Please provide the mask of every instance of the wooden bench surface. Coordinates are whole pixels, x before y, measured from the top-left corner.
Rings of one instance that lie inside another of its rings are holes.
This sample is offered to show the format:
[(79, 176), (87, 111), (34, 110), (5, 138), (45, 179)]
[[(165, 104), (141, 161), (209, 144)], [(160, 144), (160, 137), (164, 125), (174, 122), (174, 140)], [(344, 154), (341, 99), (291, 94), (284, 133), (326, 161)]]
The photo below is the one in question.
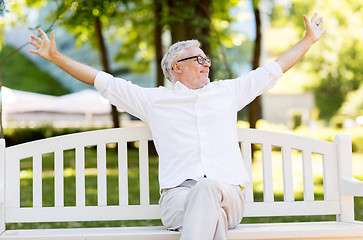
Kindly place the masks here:
[[(326, 239), (362, 240), (363, 236), (363, 223), (324, 222), (314, 223), (275, 223), (253, 224), (241, 224), (235, 229), (228, 230), (228, 240), (237, 239), (243, 240), (252, 239), (316, 239)], [(180, 237), (180, 232), (166, 230), (161, 226), (152, 226), (148, 227), (123, 227), (101, 228), (90, 228), (50, 229), (24, 230), (10, 230), (5, 232), (0, 239), (13, 239), (42, 240), (46, 239), (53, 240), (61, 240), (65, 239), (80, 240), (96, 240), (103, 239), (126, 240), (178, 240)]]
[[(0, 174), (0, 207), (2, 229), (5, 230), (5, 223), (30, 222), (93, 221), (115, 220), (160, 219), (159, 207), (150, 203), (148, 148), (148, 141), (153, 140), (148, 127), (131, 127), (127, 128), (100, 130), (67, 135), (31, 142), (6, 148), (3, 139), (0, 143), (0, 163), (2, 170)], [(245, 166), (253, 182), (251, 152), (251, 144), (261, 145), (263, 182), (263, 202), (255, 202), (252, 186), (246, 189), (246, 208), (245, 217), (319, 215), (337, 215), (337, 222), (324, 223), (258, 224), (243, 224), (237, 229), (229, 231), (229, 239), (271, 239), (267, 235), (274, 231), (281, 240), (283, 235), (300, 237), (298, 233), (314, 236), (324, 232), (325, 236), (339, 236), (328, 234), (333, 229), (346, 229), (345, 238), (350, 234), (363, 238), (363, 223), (354, 223), (354, 209), (353, 196), (363, 196), (363, 183), (352, 178), (352, 157), (350, 136), (338, 135), (334, 143), (294, 135), (258, 130), (239, 128), (238, 134)], [(51, 239), (63, 239), (62, 234), (68, 235), (67, 239), (82, 239), (82, 233), (89, 239), (97, 239), (101, 236), (105, 239), (124, 239), (141, 239), (146, 234), (149, 239), (178, 239), (178, 233), (166, 231), (161, 227), (146, 227), (142, 228), (107, 228), (83, 229), (6, 231), (0, 238), (10, 239), (15, 236), (28, 235), (32, 239)], [(119, 206), (107, 206), (106, 151), (106, 146), (109, 142), (118, 144)], [(140, 205), (128, 205), (127, 143), (139, 141), (139, 163)], [(97, 146), (97, 188), (98, 206), (86, 206), (85, 193), (85, 147)], [(65, 191), (63, 161), (64, 150), (75, 150), (76, 192), (76, 206), (64, 206), (64, 195)], [(54, 207), (42, 207), (42, 155), (54, 152)], [(20, 207), (20, 160), (32, 158), (33, 170), (33, 207)], [(272, 148), (280, 148), (283, 179), (283, 201), (275, 201), (272, 158)], [(293, 179), (292, 151), (298, 151), (301, 155), (303, 187), (303, 201), (296, 201)], [(319, 155), (322, 161), (324, 200), (316, 200), (314, 195), (312, 155)], [(294, 231), (297, 235), (288, 235)]]

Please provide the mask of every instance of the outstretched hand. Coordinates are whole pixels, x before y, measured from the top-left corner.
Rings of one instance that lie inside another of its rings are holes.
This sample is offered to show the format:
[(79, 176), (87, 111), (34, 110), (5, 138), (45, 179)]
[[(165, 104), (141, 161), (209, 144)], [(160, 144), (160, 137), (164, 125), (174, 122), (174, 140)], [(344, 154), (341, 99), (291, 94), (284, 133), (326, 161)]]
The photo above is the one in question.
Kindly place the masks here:
[(322, 17), (321, 17), (317, 19), (317, 13), (315, 13), (312, 18), (310, 22), (309, 18), (305, 15), (303, 15), (305, 21), (306, 29), (306, 35), (304, 35), (313, 41), (313, 43), (314, 43), (319, 40), (326, 30), (327, 29), (321, 29), (323, 22)]
[(41, 37), (41, 38), (32, 35), (31, 38), (34, 41), (29, 41), (30, 44), (37, 48), (36, 50), (32, 49), (30, 51), (31, 53), (39, 55), (45, 59), (49, 61), (51, 61), (52, 58), (57, 52), (56, 44), (54, 34), (54, 29), (50, 34), (50, 41), (46, 33), (40, 28), (36, 30), (40, 33)]

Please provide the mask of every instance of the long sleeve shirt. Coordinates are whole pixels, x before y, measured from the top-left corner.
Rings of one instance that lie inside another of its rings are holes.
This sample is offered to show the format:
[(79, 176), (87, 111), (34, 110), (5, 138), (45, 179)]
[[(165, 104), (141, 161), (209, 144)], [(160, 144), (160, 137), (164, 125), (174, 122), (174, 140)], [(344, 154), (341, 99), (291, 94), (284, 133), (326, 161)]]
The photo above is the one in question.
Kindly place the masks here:
[(237, 138), (237, 112), (261, 94), (270, 89), (283, 74), (281, 68), (276, 62), (272, 61), (261, 67), (235, 79), (215, 81), (208, 84), (202, 88), (195, 90), (190, 89), (177, 81), (173, 90), (164, 87), (152, 88), (143, 88), (120, 78), (116, 78), (104, 72), (99, 72), (95, 80), (95, 88), (114, 105), (118, 107), (148, 123), (159, 158), (159, 183), (161, 189), (174, 187), (189, 179), (199, 180), (205, 176), (229, 184), (246, 186), (250, 180), (244, 165)]

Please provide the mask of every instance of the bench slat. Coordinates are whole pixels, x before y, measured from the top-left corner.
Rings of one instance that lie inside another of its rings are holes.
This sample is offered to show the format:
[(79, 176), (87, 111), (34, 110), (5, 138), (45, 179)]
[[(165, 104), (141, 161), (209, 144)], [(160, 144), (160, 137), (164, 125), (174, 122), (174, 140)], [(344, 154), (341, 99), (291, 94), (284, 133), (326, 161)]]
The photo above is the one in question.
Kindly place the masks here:
[(319, 215), (335, 215), (340, 213), (339, 201), (312, 201), (308, 202), (302, 201), (296, 201), (294, 202), (262, 202), (246, 203), (245, 207), (246, 211), (245, 213), (245, 217), (254, 217), (277, 216), (296, 216)]
[(119, 190), (119, 205), (128, 205), (128, 173), (127, 152), (127, 142), (125, 141), (121, 141), (123, 142), (118, 142), (118, 170)]
[(138, 141), (141, 139), (146, 139), (151, 140), (151, 133), (148, 127), (144, 126), (140, 127), (118, 128), (98, 130), (71, 134), (44, 139), (26, 143), (13, 146), (6, 148), (6, 152), (10, 154), (12, 159), (22, 159), (30, 157), (36, 154), (40, 154), (51, 153), (57, 151), (61, 147), (62, 150), (70, 150), (75, 148), (75, 146), (94, 146), (100, 143), (113, 143), (124, 140), (127, 141)]
[(146, 140), (140, 140), (139, 145), (139, 168), (140, 188), (140, 205), (147, 205), (150, 203), (149, 196), (149, 175), (148, 154), (148, 141)]
[(75, 162), (76, 170), (76, 206), (80, 207), (85, 206), (85, 164), (84, 147), (77, 147), (76, 150), (76, 164)]
[(252, 143), (260, 144), (264, 143), (265, 144), (270, 144), (274, 146), (283, 147), (283, 146), (287, 147), (291, 147), (292, 149), (303, 150), (307, 150), (315, 153), (322, 154), (329, 152), (333, 152), (337, 150), (336, 149), (334, 143), (316, 139), (295, 135), (284, 133), (274, 132), (262, 130), (252, 129), (239, 128), (238, 133), (239, 141), (248, 141)]
[[(126, 206), (112, 206), (102, 207), (96, 206), (74, 207), (67, 207), (61, 208), (53, 207), (31, 208), (6, 208), (5, 213), (5, 218), (7, 223), (20, 222), (50, 222), (73, 221), (92, 221), (115, 220), (157, 219), (160, 219), (160, 211), (158, 205), (130, 205)], [(339, 201), (315, 201), (313, 202), (297, 201), (295, 202), (269, 202), (271, 203), (262, 202), (246, 203), (245, 208), (245, 217), (285, 216), (323, 215), (335, 215), (340, 213), (340, 208)]]
[(243, 142), (241, 142), (242, 146), (241, 148), (242, 150), (242, 155), (247, 172), (249, 175), (249, 176), (251, 183), (247, 188), (245, 191), (245, 201), (248, 202), (252, 202), (254, 201), (253, 190), (252, 168), (251, 146), (251, 143), (247, 141)]
[(97, 145), (97, 184), (98, 202), (98, 206), (107, 206), (107, 187), (106, 166), (106, 145), (107, 144), (103, 143)]
[(284, 201), (290, 202), (294, 201), (293, 181), (292, 167), (291, 154), (291, 148), (289, 147), (282, 147), (281, 149), (282, 159), (283, 177), (284, 197)]
[(314, 201), (314, 187), (313, 183), (312, 164), (312, 154), (310, 151), (304, 150), (302, 151), (303, 169), (303, 178), (304, 196), (304, 200), (307, 201)]
[(264, 202), (273, 202), (274, 200), (273, 183), (272, 168), (271, 149), (271, 145), (267, 144), (263, 144), (262, 147), (262, 153), (263, 173), (263, 192)]
[(55, 160), (54, 167), (54, 176), (55, 206), (58, 207), (63, 207), (64, 205), (64, 163), (63, 156), (64, 158), (63, 151), (61, 150), (57, 150), (54, 155), (54, 162)]
[(5, 199), (6, 207), (17, 208), (21, 207), (20, 206), (20, 160), (16, 158), (12, 158), (12, 154), (6, 152), (5, 156), (10, 159), (12, 160), (10, 161), (5, 160), (5, 165), (6, 171), (4, 172), (9, 174), (5, 174), (6, 181), (5, 190)]
[(338, 175), (338, 164), (332, 164), (330, 160), (336, 158), (336, 152), (332, 152), (334, 153), (328, 153), (323, 155), (323, 177), (324, 195), (324, 199), (327, 200), (338, 200), (339, 198), (338, 186), (339, 186), (338, 178), (334, 177), (334, 176)]
[(95, 221), (118, 220), (131, 220), (154, 219), (160, 219), (160, 211), (158, 205), (130, 205), (126, 206), (109, 206), (105, 207), (99, 206), (69, 207), (59, 208), (53, 207), (31, 208), (7, 208), (5, 212), (5, 218), (7, 223), (26, 222), (41, 222), (86, 221)]
[(33, 157), (33, 207), (38, 208), (42, 207), (42, 155), (38, 154)]

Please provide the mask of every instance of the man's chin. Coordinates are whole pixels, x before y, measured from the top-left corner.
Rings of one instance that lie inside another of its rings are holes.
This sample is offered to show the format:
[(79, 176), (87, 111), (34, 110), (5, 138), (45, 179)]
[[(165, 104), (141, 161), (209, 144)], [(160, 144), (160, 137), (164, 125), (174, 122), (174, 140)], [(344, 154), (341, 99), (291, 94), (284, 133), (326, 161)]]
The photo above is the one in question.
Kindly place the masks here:
[(201, 88), (209, 84), (210, 83), (210, 79), (208, 78), (206, 79), (205, 79), (201, 85), (202, 85)]

